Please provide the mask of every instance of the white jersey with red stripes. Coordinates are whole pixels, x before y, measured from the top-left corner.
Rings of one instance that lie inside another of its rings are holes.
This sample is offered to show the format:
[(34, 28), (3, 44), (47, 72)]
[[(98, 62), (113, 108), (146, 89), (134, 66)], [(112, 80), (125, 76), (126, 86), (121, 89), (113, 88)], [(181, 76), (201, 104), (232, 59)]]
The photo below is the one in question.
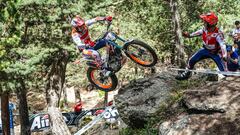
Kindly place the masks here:
[(211, 51), (216, 51), (221, 50), (222, 56), (225, 57), (227, 56), (226, 45), (225, 45), (223, 32), (216, 27), (214, 31), (213, 32), (209, 32), (205, 27), (197, 31), (190, 34), (190, 37), (201, 36), (202, 36), (203, 44), (205, 48)]
[(85, 26), (84, 26), (85, 28), (81, 31), (77, 31), (74, 27), (72, 30), (72, 36), (73, 40), (77, 45), (80, 48), (85, 48), (85, 44), (86, 45), (94, 46), (95, 44), (96, 43), (92, 41), (89, 35), (89, 32), (87, 27), (97, 22), (98, 21), (94, 18), (95, 19), (92, 19), (85, 21)]

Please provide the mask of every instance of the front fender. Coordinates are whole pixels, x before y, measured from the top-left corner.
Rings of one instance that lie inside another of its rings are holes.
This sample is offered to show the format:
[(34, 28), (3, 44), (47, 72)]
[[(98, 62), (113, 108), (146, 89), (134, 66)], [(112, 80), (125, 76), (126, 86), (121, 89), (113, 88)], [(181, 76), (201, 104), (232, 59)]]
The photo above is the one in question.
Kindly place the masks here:
[(127, 40), (124, 44), (123, 46), (125, 46), (127, 44), (131, 43), (136, 39), (129, 39), (131, 40)]
[(129, 39), (131, 40), (127, 40), (124, 44), (123, 47), (123, 51), (126, 51), (128, 45), (132, 43), (135, 39)]

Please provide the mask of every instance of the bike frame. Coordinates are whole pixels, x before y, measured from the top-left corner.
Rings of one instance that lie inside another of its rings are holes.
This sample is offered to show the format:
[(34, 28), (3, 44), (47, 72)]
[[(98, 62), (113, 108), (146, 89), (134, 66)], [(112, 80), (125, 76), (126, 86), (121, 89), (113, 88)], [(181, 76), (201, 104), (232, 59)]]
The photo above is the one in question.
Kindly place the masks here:
[[(103, 38), (101, 39), (105, 39), (107, 42), (106, 49), (106, 56), (105, 60), (107, 60), (104, 62), (108, 62), (110, 56), (108, 55), (110, 55), (109, 52), (109, 47), (107, 47), (107, 46), (116, 47), (118, 49), (122, 50), (123, 46), (127, 43), (129, 42), (129, 41), (122, 38), (113, 32), (109, 31), (109, 26), (110, 28), (111, 23), (108, 23), (107, 30), (105, 33)], [(108, 40), (104, 38), (106, 37), (108, 33), (112, 33), (113, 35), (116, 39), (114, 41), (112, 40)], [(123, 44), (122, 46), (116, 43), (115, 41), (117, 41), (117, 40), (122, 42)]]
[[(107, 40), (108, 43), (112, 45), (118, 47), (116, 48), (122, 49), (122, 46), (121, 46), (115, 42), (110, 40)], [(111, 31), (112, 35), (113, 33), (116, 38), (116, 40), (122, 41), (124, 44), (128, 41), (126, 40), (125, 40), (114, 33), (112, 32)]]
[(123, 46), (120, 45), (113, 41), (109, 40), (106, 41), (113, 46), (115, 46), (120, 49), (122, 49), (125, 44), (129, 42), (129, 41), (122, 38), (113, 32), (109, 31), (109, 29), (111, 25), (111, 24), (109, 21), (107, 25), (107, 30), (104, 35), (105, 35), (104, 38), (105, 38), (108, 33), (112, 33), (116, 39), (114, 40), (118, 40), (122, 42), (123, 42)]

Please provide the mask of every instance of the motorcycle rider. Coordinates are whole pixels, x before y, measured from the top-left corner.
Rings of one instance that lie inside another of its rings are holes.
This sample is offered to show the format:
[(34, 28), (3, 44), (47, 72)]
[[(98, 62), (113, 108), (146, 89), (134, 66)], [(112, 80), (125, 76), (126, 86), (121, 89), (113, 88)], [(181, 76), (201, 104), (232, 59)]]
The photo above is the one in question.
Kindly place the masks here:
[(95, 42), (91, 40), (88, 29), (88, 26), (90, 26), (95, 23), (101, 21), (106, 21), (110, 22), (112, 21), (112, 17), (111, 16), (101, 17), (97, 17), (86, 21), (79, 16), (75, 16), (72, 20), (71, 22), (72, 28), (72, 33), (71, 33), (73, 41), (76, 43), (76, 47), (79, 52), (82, 52), (83, 56), (83, 57), (88, 59), (90, 58), (94, 59), (95, 63), (95, 66), (100, 68), (103, 69), (105, 68), (104, 62), (102, 60), (98, 51), (97, 50), (102, 48), (107, 44), (106, 40), (102, 39)]
[[(225, 69), (224, 65), (221, 59), (221, 57), (225, 60), (227, 59), (226, 45), (225, 44), (224, 40), (224, 36), (221, 30), (216, 26), (218, 21), (218, 17), (212, 12), (209, 13), (200, 15), (200, 17), (203, 21), (204, 23), (204, 27), (201, 29), (197, 31), (190, 34), (187, 32), (183, 32), (183, 36), (189, 38), (199, 36), (201, 36), (203, 41), (203, 48), (202, 48), (195, 53), (190, 59), (188, 63), (187, 69), (193, 69), (195, 64), (199, 61), (206, 58), (211, 58), (217, 65), (220, 71), (224, 71)], [(178, 80), (183, 80), (187, 79), (191, 76), (191, 72), (187, 70), (183, 72), (175, 77)], [(220, 58), (219, 53), (222, 55)]]

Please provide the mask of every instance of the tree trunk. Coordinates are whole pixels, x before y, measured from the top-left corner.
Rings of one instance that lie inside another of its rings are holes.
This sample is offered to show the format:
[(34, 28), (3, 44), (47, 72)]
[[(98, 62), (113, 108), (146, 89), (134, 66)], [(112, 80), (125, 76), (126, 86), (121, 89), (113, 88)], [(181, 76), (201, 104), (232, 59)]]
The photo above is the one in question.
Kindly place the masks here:
[(176, 61), (175, 58), (176, 54), (175, 56), (176, 50), (175, 52), (176, 48), (175, 50), (176, 47), (175, 42), (174, 40), (172, 43), (171, 41), (172, 46), (171, 51), (171, 56), (170, 60), (171, 64), (173, 64), (174, 65)]
[(183, 46), (184, 45), (183, 42), (182, 32), (180, 24), (180, 15), (178, 9), (178, 0), (170, 0), (170, 5), (172, 14), (172, 18), (173, 28), (175, 39), (175, 45), (177, 49), (177, 64), (181, 67), (185, 67), (186, 65), (184, 57), (185, 54)]
[(80, 89), (79, 87), (74, 87), (75, 95), (75, 100), (76, 98), (75, 103), (76, 103), (80, 101), (81, 101), (81, 96), (79, 88)]
[(54, 60), (51, 66), (50, 72), (48, 73), (47, 80), (46, 90), (48, 107), (48, 113), (50, 117), (51, 129), (53, 134), (56, 135), (70, 135), (70, 132), (66, 124), (60, 111), (58, 107), (60, 102), (61, 94), (62, 93), (65, 80), (65, 75), (66, 67), (68, 59), (68, 53), (65, 51), (59, 51), (57, 58)]
[(8, 92), (2, 92), (1, 95), (1, 115), (2, 123), (3, 135), (10, 135), (10, 122), (9, 107), (9, 96)]
[(17, 96), (19, 101), (19, 109), (20, 119), (21, 131), (21, 135), (29, 135), (31, 134), (30, 129), (29, 114), (28, 109), (27, 98), (26, 96), (27, 92), (24, 81), (22, 78), (19, 78), (18, 81), (20, 84), (19, 88), (18, 86), (16, 92), (17, 92)]

